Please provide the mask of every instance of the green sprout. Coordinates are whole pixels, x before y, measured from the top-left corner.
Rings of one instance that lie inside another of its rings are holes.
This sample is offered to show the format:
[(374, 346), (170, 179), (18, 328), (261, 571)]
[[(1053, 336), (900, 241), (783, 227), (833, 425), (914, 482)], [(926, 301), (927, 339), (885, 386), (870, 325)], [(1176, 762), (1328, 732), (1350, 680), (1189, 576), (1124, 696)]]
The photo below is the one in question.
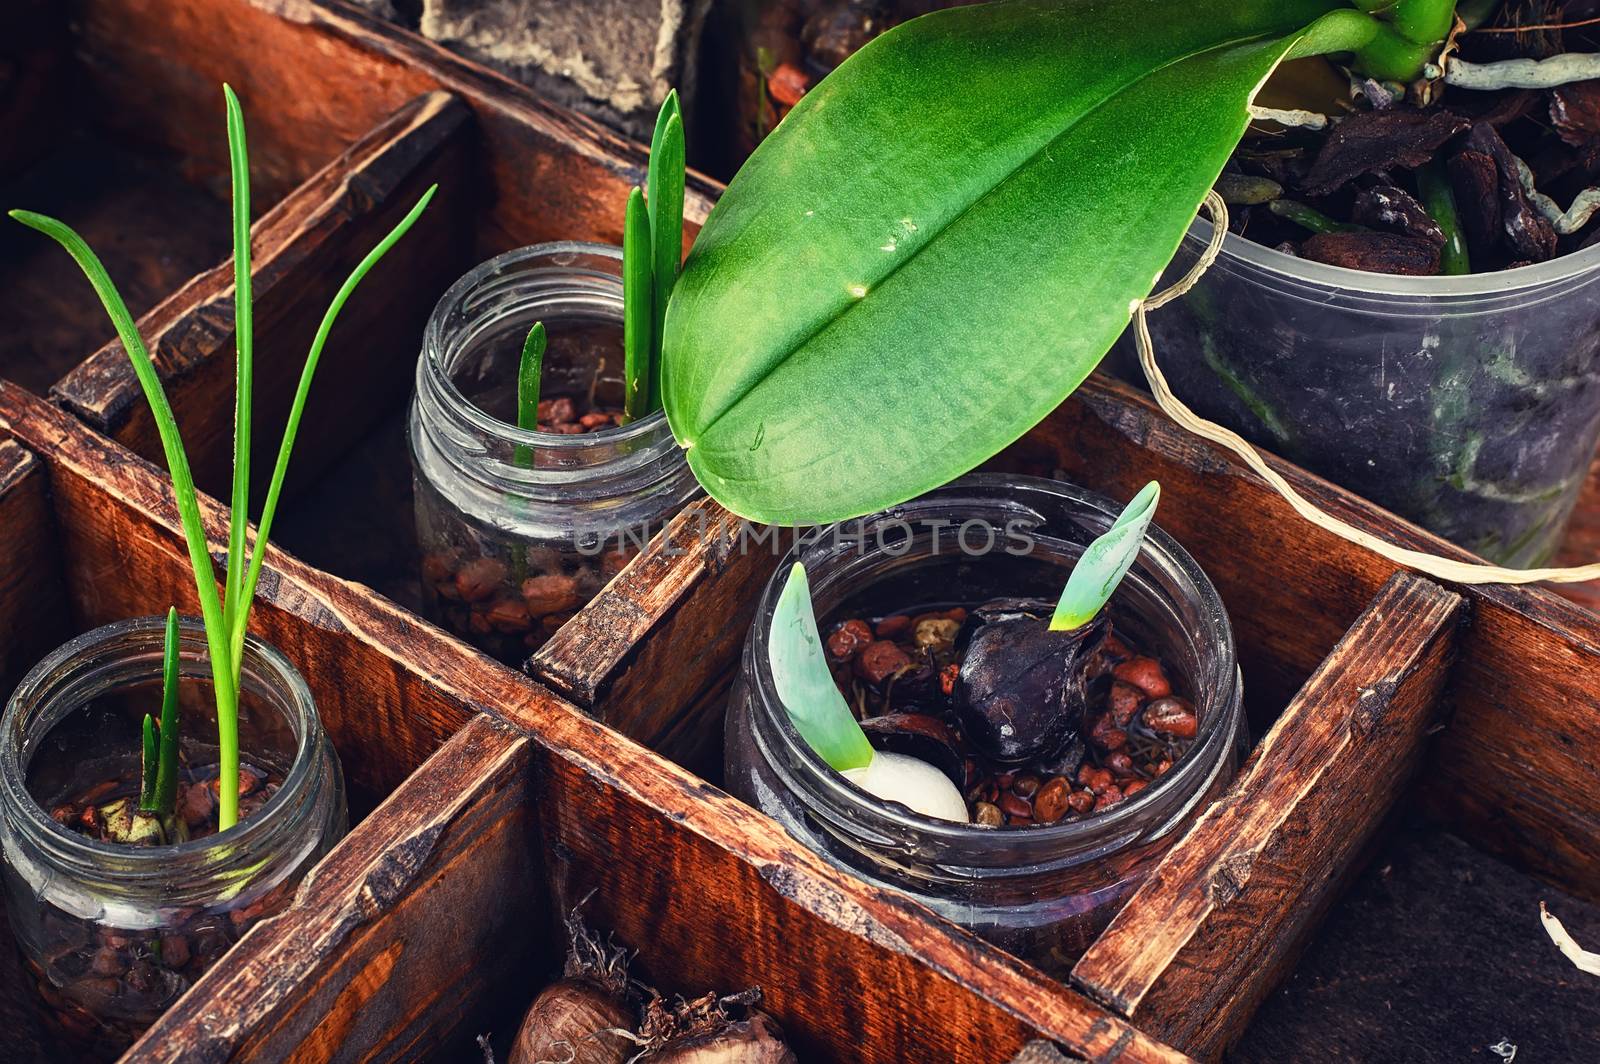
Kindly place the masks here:
[(1329, 233), (1363, 231), (1366, 227), (1354, 224), (1338, 222), (1312, 207), (1295, 200), (1278, 198), (1267, 203), (1270, 212), (1315, 233)]
[[(537, 429), (537, 416), (544, 357), (547, 346), (547, 335), (543, 322), (535, 322), (525, 339), (519, 363), (517, 386), (517, 407), (516, 424), (519, 429), (529, 431)], [(527, 577), (526, 545), (520, 541), (514, 545), (512, 560), (515, 578), (518, 585)], [(513, 465), (525, 469), (533, 468), (533, 449), (527, 444), (516, 444), (513, 453)]]
[(623, 248), (624, 310), (624, 410), (627, 420), (636, 420), (662, 408), (661, 352), (666, 310), (681, 263), (686, 174), (684, 129), (676, 90), (669, 92), (659, 112), (652, 140), (645, 191), (636, 186), (630, 191), (625, 214)]
[[(537, 428), (537, 416), (544, 357), (547, 347), (547, 334), (543, 322), (535, 322), (525, 340), (519, 362), (517, 389), (517, 427), (522, 430), (533, 430)], [(514, 452), (514, 464), (521, 468), (531, 468), (531, 449), (519, 445)]]
[(1073, 631), (1092, 621), (1109, 600), (1139, 554), (1146, 531), (1154, 515), (1159, 499), (1159, 482), (1151, 481), (1130, 501), (1108, 531), (1093, 541), (1085, 550), (1072, 571), (1049, 623), (1051, 631)]
[(252, 546), (248, 541), (248, 471), (250, 467), (253, 342), (249, 255), (249, 174), (242, 108), (230, 87), (224, 85), (232, 178), (235, 287), (236, 401), (233, 484), (224, 589), (219, 594), (191, 470), (172, 408), (131, 313), (98, 257), (77, 233), (61, 221), (29, 211), (11, 210), (12, 218), (56, 240), (71, 255), (96, 291), (123, 344), (155, 420), (171, 480), (203, 617), (216, 703), (220, 755), (219, 832), (238, 823), (238, 711), (243, 653), (248, 617), (272, 524), (313, 375), (338, 314), (360, 281), (415, 222), (438, 188), (430, 186), (414, 207), (352, 271), (330, 303), (312, 342), (292, 403)]
[(838, 688), (827, 665), (809, 591), (808, 577), (803, 564), (796, 562), (792, 567), (775, 609), (771, 629), (769, 660), (777, 693), (797, 731), (812, 749), (839, 773), (867, 767), (875, 757), (873, 748)]
[(1470, 259), (1452, 187), (1440, 162), (1436, 160), (1415, 171), (1424, 208), (1439, 226), (1444, 239), (1440, 262), (1441, 273), (1448, 275), (1463, 275), (1471, 272)]
[(164, 819), (172, 815), (175, 808), (178, 777), (178, 657), (179, 635), (177, 610), (169, 607), (164, 634), (162, 701), (158, 740), (155, 723), (147, 712), (143, 720), (143, 738), (142, 785), (139, 806), (140, 812), (150, 813)]

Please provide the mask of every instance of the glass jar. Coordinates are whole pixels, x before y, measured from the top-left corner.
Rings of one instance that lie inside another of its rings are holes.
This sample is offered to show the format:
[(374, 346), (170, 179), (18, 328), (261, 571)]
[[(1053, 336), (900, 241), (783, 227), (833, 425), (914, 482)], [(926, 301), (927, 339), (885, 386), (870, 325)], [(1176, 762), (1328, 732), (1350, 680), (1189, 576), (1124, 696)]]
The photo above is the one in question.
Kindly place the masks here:
[(540, 399), (570, 400), (578, 411), (621, 407), (623, 373), (621, 250), (610, 246), (566, 241), (518, 249), (487, 261), (454, 283), (437, 305), (426, 328), (409, 425), (425, 609), (431, 618), (504, 661), (514, 664), (536, 649), (700, 491), (662, 413), (657, 412), (629, 424), (571, 435), (520, 429), (515, 426), (515, 388), (522, 344), (533, 323), (543, 321), (548, 337)]
[(979, 473), (898, 507), (824, 531), (792, 550), (764, 591), (727, 712), (725, 763), (727, 789), (775, 818), (803, 844), (871, 883), (897, 889), (958, 924), (1054, 974), (1064, 974), (1165, 851), (1232, 778), (1245, 740), (1241, 687), (1230, 624), (1217, 593), (1195, 561), (1165, 533), (1152, 525), (1140, 556), (1108, 607), (1115, 629), (1171, 665), (1175, 690), (1192, 700), (1199, 721), (1195, 742), (1171, 770), (1131, 798), (1084, 819), (1026, 828), (996, 829), (933, 820), (875, 799), (829, 768), (800, 737), (778, 699), (770, 670), (768, 642), (773, 613), (791, 562), (801, 560), (809, 573), (815, 611), (825, 632), (833, 619), (867, 616), (909, 606), (979, 603), (1001, 595), (1054, 599), (1083, 548), (1112, 525), (1120, 507), (1100, 496), (1066, 484), (1029, 477)]
[[(1585, 481), (1600, 433), (1600, 246), (1517, 269), (1468, 275), (1411, 277), (1364, 272), (1298, 258), (1229, 233), (1218, 258), (1187, 295), (1149, 316), (1157, 357), (1176, 394), (1200, 414), (1498, 564), (1521, 567), (1542, 565), (1556, 552)], [(1191, 269), (1212, 234), (1203, 218), (1191, 227), (1158, 289)]]
[[(137, 846), (100, 841), (70, 830), (51, 817), (59, 803), (78, 798), (91, 804), (139, 793), (141, 723), (145, 713), (160, 714), (165, 619), (150, 617), (108, 624), (62, 645), (27, 674), (5, 707), (0, 762), (0, 838), (3, 842), (5, 905), (15, 939), (42, 997), (46, 1027), (75, 1047), (74, 1059), (116, 1055), (163, 1012), (250, 926), (287, 906), (299, 881), (347, 830), (343, 773), (305, 681), (277, 650), (251, 637), (244, 646), (239, 717), (241, 761), (278, 781), (266, 801), (225, 832), (169, 845)], [(180, 742), (183, 765), (215, 767), (219, 761), (209, 655), (200, 620), (186, 617), (180, 626)]]

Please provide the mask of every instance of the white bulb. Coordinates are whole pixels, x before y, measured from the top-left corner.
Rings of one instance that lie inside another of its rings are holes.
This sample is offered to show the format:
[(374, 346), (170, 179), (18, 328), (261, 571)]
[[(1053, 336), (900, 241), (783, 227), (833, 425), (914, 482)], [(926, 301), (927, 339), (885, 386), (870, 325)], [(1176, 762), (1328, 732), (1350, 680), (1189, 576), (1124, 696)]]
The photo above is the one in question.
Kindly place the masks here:
[(882, 799), (898, 802), (917, 812), (930, 817), (962, 823), (970, 822), (966, 805), (960, 792), (946, 775), (931, 764), (909, 756), (877, 751), (872, 761), (864, 768), (847, 770), (842, 774), (853, 784)]

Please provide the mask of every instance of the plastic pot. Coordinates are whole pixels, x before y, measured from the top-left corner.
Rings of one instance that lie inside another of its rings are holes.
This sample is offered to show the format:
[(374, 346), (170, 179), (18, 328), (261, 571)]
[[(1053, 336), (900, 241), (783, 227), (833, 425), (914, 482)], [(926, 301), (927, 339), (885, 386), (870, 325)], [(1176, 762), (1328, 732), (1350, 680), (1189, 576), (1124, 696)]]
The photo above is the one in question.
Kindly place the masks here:
[[(1188, 295), (1149, 316), (1158, 359), (1176, 394), (1199, 413), (1495, 562), (1524, 567), (1545, 562), (1559, 545), (1600, 435), (1600, 247), (1515, 270), (1458, 277), (1406, 277), (1366, 273), (1299, 259), (1229, 234), (1219, 257)], [(1162, 284), (1190, 269), (1210, 236), (1210, 224), (1200, 219), (1187, 234)]]

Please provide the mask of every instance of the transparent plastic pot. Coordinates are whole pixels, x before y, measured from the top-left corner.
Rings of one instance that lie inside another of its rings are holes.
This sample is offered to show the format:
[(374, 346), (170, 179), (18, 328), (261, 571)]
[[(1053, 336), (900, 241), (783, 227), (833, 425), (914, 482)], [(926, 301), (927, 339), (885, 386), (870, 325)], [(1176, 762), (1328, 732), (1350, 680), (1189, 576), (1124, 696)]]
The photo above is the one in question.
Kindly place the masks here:
[[(103, 626), (64, 644), (30, 671), (8, 701), (0, 728), (0, 834), (5, 854), (5, 905), (14, 937), (39, 991), (45, 1025), (78, 1060), (108, 1057), (124, 1049), (251, 926), (287, 906), (299, 881), (347, 830), (343, 774), (304, 680), (279, 652), (253, 637), (245, 641), (239, 719), (241, 761), (267, 774), (268, 782), (252, 801), (241, 799), (241, 821), (227, 831), (166, 845), (135, 846), (97, 840), (58, 823), (52, 814), (63, 803), (102, 802), (138, 793), (140, 724), (146, 711), (159, 715), (165, 618), (147, 617)], [(184, 765), (217, 771), (216, 722), (207, 645), (199, 619), (184, 618), (180, 630), (180, 743)]]
[(793, 560), (807, 566), (816, 615), (823, 629), (841, 617), (871, 615), (874, 604), (978, 603), (997, 596), (1055, 597), (1082, 548), (1109, 527), (1121, 508), (1109, 500), (1068, 484), (1028, 477), (983, 474), (966, 477), (899, 507), (821, 532), (791, 551), (763, 593), (726, 715), (725, 787), (767, 813), (809, 848), (869, 882), (899, 890), (945, 917), (1053, 973), (1063, 975), (1165, 852), (1233, 776), (1243, 749), (1242, 690), (1231, 627), (1217, 592), (1191, 556), (1154, 526), (1136, 564), (1109, 606), (1115, 629), (1168, 662), (1177, 691), (1193, 700), (1200, 723), (1194, 743), (1172, 770), (1133, 797), (1084, 819), (1023, 828), (991, 829), (936, 820), (882, 802), (844, 780), (814, 753), (795, 730), (777, 696), (769, 665), (768, 639), (776, 602)]
[[(1367, 273), (1299, 259), (1229, 234), (1219, 257), (1188, 295), (1149, 315), (1158, 361), (1178, 395), (1201, 415), (1495, 562), (1525, 568), (1548, 560), (1560, 543), (1600, 436), (1600, 247), (1515, 270), (1456, 277), (1406, 277)], [(1210, 237), (1210, 223), (1200, 219), (1186, 236), (1161, 286), (1189, 270)]]

